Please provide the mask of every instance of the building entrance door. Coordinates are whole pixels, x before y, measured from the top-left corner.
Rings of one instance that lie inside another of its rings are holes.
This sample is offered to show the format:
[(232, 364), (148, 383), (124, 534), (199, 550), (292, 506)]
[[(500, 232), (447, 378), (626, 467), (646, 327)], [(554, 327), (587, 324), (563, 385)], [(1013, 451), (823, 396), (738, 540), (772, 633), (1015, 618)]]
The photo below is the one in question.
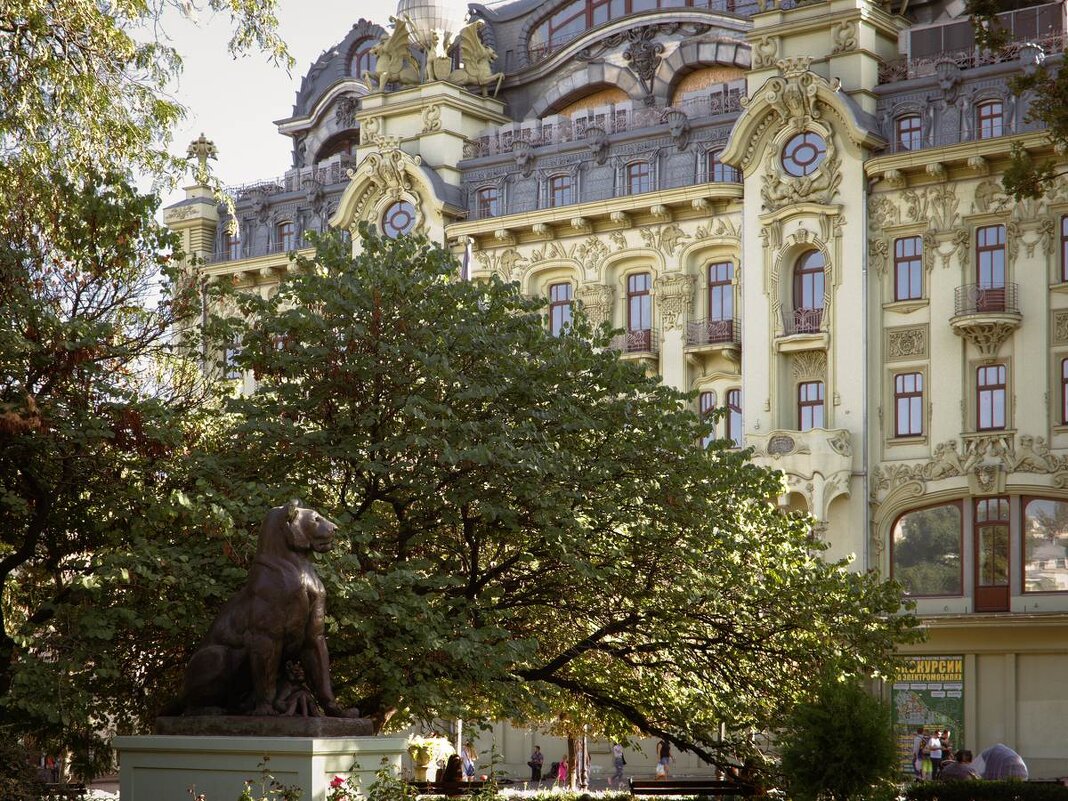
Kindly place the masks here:
[(994, 498), (976, 501), (974, 538), (976, 575), (975, 580), (975, 612), (1009, 611), (1010, 548), (1009, 539), (1009, 504), (1007, 499)]

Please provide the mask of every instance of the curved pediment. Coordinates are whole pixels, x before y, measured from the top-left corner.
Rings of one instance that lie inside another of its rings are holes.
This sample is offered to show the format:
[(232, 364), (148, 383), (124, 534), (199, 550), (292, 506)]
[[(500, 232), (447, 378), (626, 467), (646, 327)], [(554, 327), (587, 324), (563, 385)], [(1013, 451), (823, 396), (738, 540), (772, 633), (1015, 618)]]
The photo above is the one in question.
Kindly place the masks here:
[(883, 148), (887, 143), (879, 132), (876, 119), (859, 108), (851, 98), (825, 79), (809, 70), (811, 59), (806, 57), (779, 60), (777, 64), (780, 74), (770, 78), (751, 96), (742, 100), (743, 110), (721, 155), (722, 162), (738, 167), (747, 172), (759, 162), (768, 138), (778, 135), (784, 128), (801, 132), (813, 125), (833, 128), (860, 151)]

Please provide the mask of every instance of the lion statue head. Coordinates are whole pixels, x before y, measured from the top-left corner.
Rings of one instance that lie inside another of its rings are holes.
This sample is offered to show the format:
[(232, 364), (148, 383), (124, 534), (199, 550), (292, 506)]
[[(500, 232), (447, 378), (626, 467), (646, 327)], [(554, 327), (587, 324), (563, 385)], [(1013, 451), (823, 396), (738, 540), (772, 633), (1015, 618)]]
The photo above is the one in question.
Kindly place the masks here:
[(262, 525), (259, 541), (259, 549), (261, 553), (277, 553), (283, 550), (305, 554), (311, 551), (323, 554), (332, 548), (337, 526), (315, 510), (299, 506), (295, 501), (286, 505), (273, 508), (266, 516)]

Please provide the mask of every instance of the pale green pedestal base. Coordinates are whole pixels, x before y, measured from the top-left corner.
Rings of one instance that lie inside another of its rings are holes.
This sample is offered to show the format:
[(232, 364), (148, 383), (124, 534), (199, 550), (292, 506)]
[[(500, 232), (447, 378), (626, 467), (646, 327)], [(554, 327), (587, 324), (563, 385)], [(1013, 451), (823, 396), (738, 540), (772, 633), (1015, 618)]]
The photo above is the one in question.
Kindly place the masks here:
[(120, 801), (192, 801), (188, 788), (195, 787), (196, 794), (204, 794), (207, 801), (237, 801), (247, 779), (254, 779), (257, 799), (261, 772), (258, 766), (268, 755), (271, 774), (282, 784), (300, 787), (303, 791), (302, 801), (325, 801), (331, 780), (336, 776), (359, 775), (364, 796), (384, 760), (399, 773), (407, 740), (399, 737), (352, 737), (324, 738), (278, 737), (176, 736), (148, 735), (114, 738), (120, 762)]

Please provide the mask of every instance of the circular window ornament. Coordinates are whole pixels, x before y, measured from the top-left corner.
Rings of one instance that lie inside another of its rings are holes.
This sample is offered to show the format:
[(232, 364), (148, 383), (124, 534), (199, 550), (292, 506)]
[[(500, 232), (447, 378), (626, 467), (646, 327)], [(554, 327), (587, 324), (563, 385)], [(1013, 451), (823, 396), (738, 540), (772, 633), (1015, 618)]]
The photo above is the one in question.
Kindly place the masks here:
[(410, 202), (401, 200), (390, 205), (383, 216), (382, 225), (383, 232), (386, 237), (393, 239), (411, 232), (414, 227), (416, 219), (416, 209)]
[(819, 167), (826, 155), (826, 142), (820, 135), (810, 132), (806, 132), (794, 136), (788, 141), (783, 149), (781, 161), (784, 169), (790, 176), (801, 177), (810, 175)]

